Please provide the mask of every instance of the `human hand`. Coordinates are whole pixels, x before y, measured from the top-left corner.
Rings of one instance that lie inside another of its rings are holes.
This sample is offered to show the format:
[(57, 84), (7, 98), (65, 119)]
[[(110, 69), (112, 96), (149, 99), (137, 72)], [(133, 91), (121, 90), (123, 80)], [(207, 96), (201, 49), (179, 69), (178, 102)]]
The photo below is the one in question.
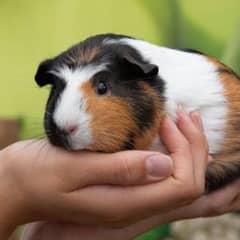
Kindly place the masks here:
[(124, 239), (126, 240), (131, 239), (153, 228), (162, 224), (178, 220), (188, 219), (202, 217), (209, 217), (221, 215), (230, 212), (240, 210), (240, 180), (234, 183), (221, 190), (199, 198), (193, 203), (187, 206), (147, 219), (126, 227), (115, 229), (117, 228), (109, 228), (89, 226), (74, 224), (53, 223), (45, 222), (39, 222), (27, 225), (23, 240), (51, 240), (60, 239), (60, 235), (62, 240), (77, 240), (81, 239), (88, 240), (106, 240), (104, 239), (119, 240)]
[[(89, 240), (91, 239), (98, 240), (109, 239), (113, 240), (124, 239), (131, 239), (135, 236), (155, 226), (176, 219), (173, 219), (181, 216), (174, 215), (173, 210), (168, 213), (163, 213), (159, 216), (150, 218), (124, 228), (117, 229), (98, 227), (88, 227), (81, 225), (64, 224), (54, 223), (50, 223), (42, 222), (33, 224), (28, 226), (25, 236), (24, 240), (33, 240), (50, 239), (52, 240), (57, 239), (61, 236), (61, 240), (70, 239), (74, 240), (81, 239)], [(191, 115), (191, 119), (187, 117), (185, 113), (180, 113), (178, 123), (179, 127), (185, 135), (187, 139), (192, 145), (188, 145), (192, 156), (196, 156), (198, 152), (203, 159), (197, 159), (201, 162), (205, 162), (206, 158), (207, 158), (206, 143), (202, 134), (202, 127), (199, 121), (199, 117), (196, 117), (196, 113)], [(163, 135), (167, 146), (171, 154), (171, 147), (176, 147), (176, 145), (173, 146), (171, 142), (177, 142), (175, 138), (179, 137), (179, 133), (171, 121), (168, 118), (163, 125), (162, 137)], [(201, 145), (202, 152), (197, 148), (196, 141)], [(200, 178), (204, 179), (204, 174), (203, 176), (201, 172)], [(197, 126), (198, 130), (193, 127), (193, 125)], [(189, 127), (189, 132), (185, 129)], [(195, 136), (194, 140), (191, 136)], [(181, 210), (179, 208), (176, 212)], [(197, 140), (202, 139), (198, 142)]]
[[(170, 159), (156, 152), (130, 151), (112, 154), (107, 154), (83, 152), (79, 153), (70, 153), (52, 146), (46, 141), (36, 141), (30, 141), (20, 142), (10, 146), (0, 152), (0, 200), (1, 204), (0, 219), (0, 237), (7, 227), (9, 233), (16, 225), (38, 220), (59, 220), (88, 223), (89, 222), (99, 223), (105, 222), (111, 225), (115, 220), (121, 210), (121, 199), (125, 197), (127, 193), (131, 197), (130, 186), (134, 184), (140, 184), (158, 181), (169, 176), (172, 170), (172, 164)], [(126, 198), (125, 205), (126, 211), (131, 211), (135, 199), (129, 202)], [(156, 170), (152, 171), (150, 162), (152, 163)], [(116, 189), (113, 185), (119, 185)], [(120, 185), (130, 187), (123, 188)], [(94, 184), (99, 186), (90, 187)]]

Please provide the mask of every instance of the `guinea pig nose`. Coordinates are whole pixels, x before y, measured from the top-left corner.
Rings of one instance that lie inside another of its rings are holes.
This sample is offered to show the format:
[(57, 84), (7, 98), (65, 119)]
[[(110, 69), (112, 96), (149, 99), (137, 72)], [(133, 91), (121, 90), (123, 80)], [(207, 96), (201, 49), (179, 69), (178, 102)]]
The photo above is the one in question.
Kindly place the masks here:
[(67, 129), (66, 127), (66, 132), (70, 134), (73, 134), (77, 131), (78, 127), (76, 125), (73, 125), (69, 126)]

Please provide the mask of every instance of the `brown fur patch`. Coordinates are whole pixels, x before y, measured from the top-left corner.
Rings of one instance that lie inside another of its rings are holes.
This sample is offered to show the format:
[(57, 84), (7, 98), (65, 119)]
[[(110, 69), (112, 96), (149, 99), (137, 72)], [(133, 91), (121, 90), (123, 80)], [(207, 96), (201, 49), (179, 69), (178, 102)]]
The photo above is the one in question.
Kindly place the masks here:
[(227, 152), (231, 152), (240, 151), (240, 81), (235, 75), (228, 73), (221, 73), (220, 75), (221, 79), (223, 82), (225, 90), (225, 96), (228, 102), (227, 125), (227, 127), (225, 131), (225, 138), (224, 151)]
[(91, 47), (83, 49), (81, 48), (76, 48), (69, 52), (69, 53), (66, 58), (66, 62), (72, 64), (88, 64), (92, 62), (96, 57), (100, 51), (101, 50), (97, 47), (95, 47), (89, 48)]
[(97, 96), (93, 87), (92, 86), (90, 80), (81, 86), (81, 90), (84, 94), (87, 101), (87, 112), (92, 116), (91, 127), (93, 135), (94, 143), (90, 146), (90, 150), (98, 151), (111, 152), (119, 151), (122, 145), (127, 139), (130, 130), (136, 132), (137, 128), (136, 124), (129, 111), (127, 102), (116, 97), (102, 96)]

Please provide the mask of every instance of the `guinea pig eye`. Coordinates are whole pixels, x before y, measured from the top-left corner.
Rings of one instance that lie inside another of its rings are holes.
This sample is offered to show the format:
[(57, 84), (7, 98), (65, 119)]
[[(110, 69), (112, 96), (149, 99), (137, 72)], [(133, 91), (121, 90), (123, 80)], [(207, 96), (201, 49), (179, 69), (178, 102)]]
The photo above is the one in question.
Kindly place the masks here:
[(102, 95), (106, 94), (108, 89), (107, 86), (107, 84), (103, 81), (99, 81), (96, 87), (97, 94)]

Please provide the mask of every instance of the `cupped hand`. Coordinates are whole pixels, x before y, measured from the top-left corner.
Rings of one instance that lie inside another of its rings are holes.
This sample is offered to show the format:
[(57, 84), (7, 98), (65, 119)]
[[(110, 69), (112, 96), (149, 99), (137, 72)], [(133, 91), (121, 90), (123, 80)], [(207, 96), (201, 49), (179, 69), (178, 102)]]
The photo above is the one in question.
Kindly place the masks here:
[[(171, 159), (164, 155), (154, 152), (135, 151), (110, 154), (94, 153), (85, 152), (77, 153), (71, 153), (52, 146), (46, 141), (33, 141), (20, 142), (10, 146), (0, 152), (0, 200), (1, 204), (0, 219), (0, 234), (3, 224), (14, 225), (21, 224), (37, 220), (59, 220), (88, 223), (108, 222), (111, 226), (111, 222), (115, 220), (112, 216), (117, 216), (121, 210), (121, 202), (123, 198), (126, 199), (124, 203), (125, 208), (130, 211), (134, 201), (127, 201), (126, 194), (132, 195), (130, 191), (132, 185), (136, 184), (151, 183), (167, 177), (172, 173), (172, 164)], [(153, 171), (154, 166), (158, 168)]]
[(46, 222), (40, 222), (29, 224), (26, 229), (23, 240), (78, 240), (82, 239), (87, 240), (104, 240), (108, 239), (115, 240), (123, 240), (121, 239), (129, 240), (151, 229), (160, 225), (178, 220), (189, 219), (203, 217), (209, 217), (216, 216), (231, 212), (240, 210), (240, 180), (234, 183), (221, 190), (199, 198), (191, 204), (180, 208), (175, 209), (167, 213), (158, 215), (154, 217), (146, 219), (135, 224), (126, 227), (115, 229), (117, 228), (108, 228), (93, 226), (87, 226), (75, 224), (54, 223)]
[[(159, 224), (165, 223), (169, 221), (177, 219), (177, 215), (174, 216), (173, 212), (185, 208), (179, 206), (191, 205), (194, 199), (202, 195), (204, 191), (204, 175), (208, 156), (207, 145), (199, 115), (195, 112), (189, 117), (181, 108), (178, 113), (178, 127), (167, 117), (162, 124), (161, 135), (162, 139), (166, 146), (174, 163), (173, 175), (166, 180), (160, 183), (155, 183), (151, 186), (156, 190), (161, 197), (149, 198), (148, 186), (136, 186), (133, 188), (136, 194), (138, 189), (144, 188), (146, 193), (145, 198), (151, 203), (150, 210), (151, 214), (155, 213), (156, 217), (151, 217), (126, 227), (116, 229), (92, 226), (88, 227), (81, 225), (42, 222), (33, 224), (28, 227), (25, 236), (25, 240), (40, 239), (63, 239), (61, 240), (70, 239), (74, 240), (81, 239), (99, 239), (111, 239), (115, 240), (122, 239), (131, 239), (135, 236)], [(136, 206), (133, 206), (133, 212), (137, 206), (143, 206), (136, 201)], [(138, 200), (144, 199), (144, 196)]]

